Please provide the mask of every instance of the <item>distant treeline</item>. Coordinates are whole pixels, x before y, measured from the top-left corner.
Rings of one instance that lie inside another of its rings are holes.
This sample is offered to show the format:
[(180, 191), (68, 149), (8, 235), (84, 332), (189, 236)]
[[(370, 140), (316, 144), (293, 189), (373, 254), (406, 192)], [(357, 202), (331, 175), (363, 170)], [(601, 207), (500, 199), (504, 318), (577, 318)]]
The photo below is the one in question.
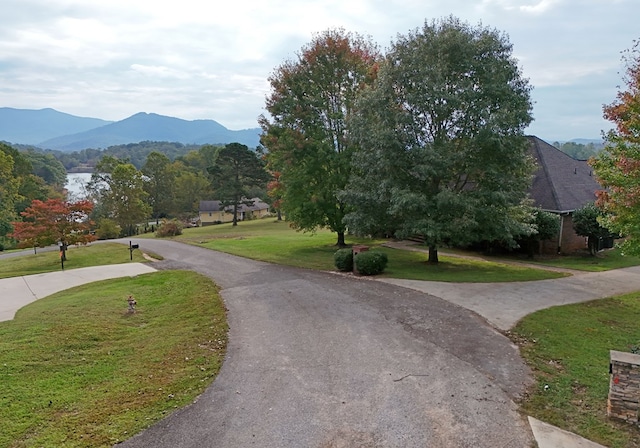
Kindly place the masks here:
[[(13, 145), (15, 148), (32, 153), (32, 158), (34, 152), (48, 154), (54, 157), (63, 165), (67, 172), (91, 172), (103, 156), (111, 156), (121, 160), (127, 160), (134, 165), (137, 169), (141, 169), (150, 153), (155, 151), (165, 155), (172, 161), (187, 157), (189, 153), (199, 151), (204, 145), (190, 144), (186, 145), (178, 142), (172, 142), (142, 141), (144, 142), (112, 146), (105, 149), (85, 149), (80, 151), (66, 152), (55, 150), (45, 150), (25, 145)], [(552, 145), (568, 155), (578, 160), (587, 160), (591, 157), (597, 155), (604, 147), (604, 143), (589, 143), (585, 144), (573, 142), (567, 142), (561, 143), (556, 141)]]
[(172, 161), (185, 156), (190, 152), (199, 150), (203, 145), (188, 144), (188, 145), (177, 142), (166, 142), (144, 141), (143, 142), (112, 146), (105, 149), (92, 149), (90, 148), (72, 152), (65, 152), (57, 150), (46, 150), (20, 145), (12, 145), (15, 147), (23, 150), (28, 148), (31, 150), (53, 155), (58, 160), (62, 163), (67, 172), (92, 172), (95, 167), (102, 157), (107, 156), (111, 156), (121, 160), (127, 160), (139, 170), (145, 163), (149, 154), (154, 151), (164, 154)]
[(568, 142), (560, 143), (556, 141), (552, 145), (559, 149), (566, 154), (577, 160), (587, 160), (592, 157), (597, 155), (604, 147), (604, 143), (592, 143), (584, 144), (573, 142)]

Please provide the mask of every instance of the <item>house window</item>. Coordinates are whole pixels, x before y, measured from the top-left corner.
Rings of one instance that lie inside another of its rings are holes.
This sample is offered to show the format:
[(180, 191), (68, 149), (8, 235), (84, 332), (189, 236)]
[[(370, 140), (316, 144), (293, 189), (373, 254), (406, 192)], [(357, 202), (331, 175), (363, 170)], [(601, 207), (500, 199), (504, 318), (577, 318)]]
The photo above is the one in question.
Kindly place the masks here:
[(212, 215), (211, 211), (210, 213), (209, 211), (209, 217), (213, 216)]

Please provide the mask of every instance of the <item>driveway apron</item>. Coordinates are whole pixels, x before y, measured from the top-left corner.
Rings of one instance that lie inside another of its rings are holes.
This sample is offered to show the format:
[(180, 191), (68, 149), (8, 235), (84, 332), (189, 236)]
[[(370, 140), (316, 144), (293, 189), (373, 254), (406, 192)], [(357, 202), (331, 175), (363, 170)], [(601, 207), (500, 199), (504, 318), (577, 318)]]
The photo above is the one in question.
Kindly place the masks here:
[(531, 380), (530, 373), (517, 354), (517, 348), (476, 314), (432, 296), (401, 287), (365, 279), (267, 264), (169, 241), (140, 239), (134, 241), (140, 248), (161, 254), (166, 260), (153, 265), (160, 269), (191, 269), (210, 277), (222, 288), (221, 293), (229, 312), (230, 335), (227, 357), (215, 382), (191, 405), (176, 412), (120, 445), (124, 447), (463, 447), (528, 447), (534, 443), (529, 427), (514, 402)]

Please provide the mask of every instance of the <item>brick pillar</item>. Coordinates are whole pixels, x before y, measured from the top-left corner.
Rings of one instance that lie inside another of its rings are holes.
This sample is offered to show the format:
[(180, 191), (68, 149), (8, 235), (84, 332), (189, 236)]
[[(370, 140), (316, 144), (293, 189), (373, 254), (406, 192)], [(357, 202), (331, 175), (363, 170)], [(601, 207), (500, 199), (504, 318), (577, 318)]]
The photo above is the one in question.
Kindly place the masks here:
[(607, 415), (611, 418), (615, 418), (623, 420), (629, 423), (639, 424), (638, 413), (640, 406), (640, 355), (629, 353), (610, 350), (610, 387), (607, 406)]
[(356, 264), (356, 258), (359, 253), (368, 251), (369, 247), (365, 245), (355, 245), (352, 247), (353, 259), (353, 272), (354, 274), (359, 275)]

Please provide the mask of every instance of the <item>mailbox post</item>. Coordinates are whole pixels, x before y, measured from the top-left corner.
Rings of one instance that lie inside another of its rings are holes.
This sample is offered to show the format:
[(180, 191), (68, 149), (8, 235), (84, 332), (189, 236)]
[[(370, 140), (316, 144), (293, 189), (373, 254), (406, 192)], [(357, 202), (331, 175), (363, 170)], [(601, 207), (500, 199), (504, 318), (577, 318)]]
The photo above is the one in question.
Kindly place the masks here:
[(65, 255), (64, 251), (65, 249), (64, 244), (61, 240), (59, 243), (58, 241), (59, 249), (59, 254), (61, 265), (61, 270), (65, 271), (64, 270), (64, 263)]
[(130, 255), (130, 260), (132, 261), (133, 257), (132, 259), (133, 250), (139, 248), (139, 245), (137, 244), (132, 244), (131, 240), (129, 245)]

